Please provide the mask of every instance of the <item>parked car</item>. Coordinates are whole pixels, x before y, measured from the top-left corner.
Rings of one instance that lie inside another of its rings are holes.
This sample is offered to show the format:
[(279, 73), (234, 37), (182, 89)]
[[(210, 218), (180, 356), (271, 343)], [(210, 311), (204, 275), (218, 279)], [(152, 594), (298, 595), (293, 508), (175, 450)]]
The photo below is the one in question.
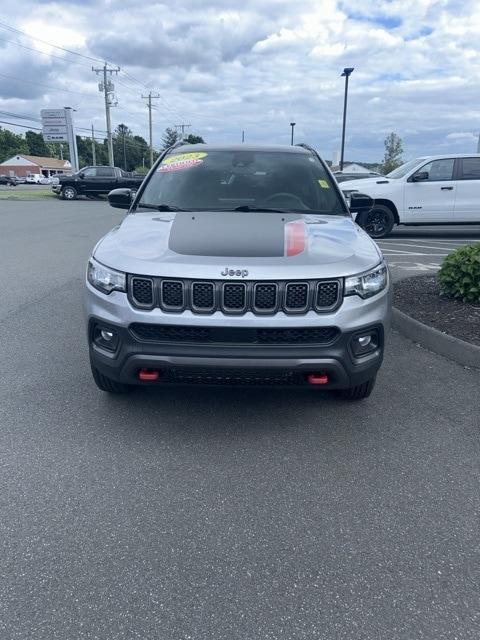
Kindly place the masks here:
[[(360, 399), (370, 395), (382, 360), (390, 310), (389, 272), (377, 245), (354, 223), (341, 191), (326, 165), (311, 147), (208, 146), (203, 144), (179, 146), (162, 154), (131, 204), (131, 189), (116, 189), (109, 194), (110, 205), (131, 211), (122, 222), (97, 243), (87, 267), (85, 306), (92, 374), (100, 390), (121, 394), (136, 385), (181, 384), (256, 384), (285, 385), (342, 391), (347, 398)], [(350, 200), (355, 211), (372, 206), (371, 199), (355, 193)]]
[(66, 200), (74, 200), (80, 195), (96, 195), (107, 194), (112, 190), (119, 187), (130, 188), (136, 190), (141, 184), (143, 180), (144, 176), (135, 177), (125, 172), (121, 169), (117, 167), (103, 166), (93, 166), (83, 168), (77, 173), (71, 176), (60, 176), (58, 184), (53, 186), (53, 191)]
[(371, 210), (359, 213), (355, 220), (374, 238), (382, 238), (388, 235), (396, 224), (413, 225), (480, 223), (480, 155), (472, 154), (452, 154), (417, 158), (404, 164), (384, 177), (365, 180), (356, 180), (342, 183), (341, 188), (347, 195), (359, 190), (373, 198), (375, 203)]
[(339, 184), (340, 183), (347, 181), (358, 179), (363, 179), (374, 178), (382, 175), (378, 172), (358, 173), (346, 173), (339, 171), (333, 172), (333, 174)]
[(33, 184), (40, 184), (43, 177), (43, 174), (29, 173), (26, 177), (26, 183)]
[(41, 174), (31, 173), (33, 174), (27, 174), (26, 178), (26, 182), (29, 183), (36, 184), (40, 184), (41, 181), (44, 176)]
[(18, 179), (14, 176), (0, 175), (0, 185), (15, 186), (18, 184)]
[(52, 180), (50, 177), (42, 176), (40, 179), (39, 183), (43, 185), (47, 185), (52, 184)]

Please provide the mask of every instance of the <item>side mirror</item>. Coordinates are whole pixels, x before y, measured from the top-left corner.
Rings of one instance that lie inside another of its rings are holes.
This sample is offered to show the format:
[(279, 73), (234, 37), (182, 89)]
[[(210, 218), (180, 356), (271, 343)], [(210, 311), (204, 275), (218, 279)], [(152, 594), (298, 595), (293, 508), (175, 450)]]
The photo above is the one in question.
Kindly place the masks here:
[(78, 174), (80, 179), (83, 179), (85, 176), (86, 175), (82, 172)]
[(416, 173), (411, 178), (413, 182), (425, 181), (429, 179), (429, 172), (425, 171), (421, 171)]
[(108, 196), (108, 200), (110, 205), (115, 208), (126, 209), (128, 210), (130, 207), (132, 202), (132, 198), (131, 189), (127, 188), (119, 188), (113, 190), (109, 192)]
[(350, 211), (355, 212), (368, 211), (373, 207), (374, 203), (374, 199), (367, 195), (357, 192), (353, 192), (349, 194), (347, 201), (349, 205)]

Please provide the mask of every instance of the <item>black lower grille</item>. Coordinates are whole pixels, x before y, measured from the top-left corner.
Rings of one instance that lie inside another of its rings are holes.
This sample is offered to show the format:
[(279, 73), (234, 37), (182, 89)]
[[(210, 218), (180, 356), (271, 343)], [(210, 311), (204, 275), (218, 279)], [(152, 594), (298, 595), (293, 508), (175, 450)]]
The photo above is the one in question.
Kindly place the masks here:
[(288, 344), (313, 344), (322, 345), (329, 344), (335, 340), (339, 334), (339, 330), (335, 327), (309, 328), (252, 328), (242, 327), (238, 328), (224, 327), (201, 327), (177, 325), (165, 325), (134, 323), (130, 328), (134, 336), (141, 341), (170, 342), (186, 342), (202, 344), (220, 343), (229, 344), (252, 344), (265, 345)]
[(168, 383), (208, 385), (227, 385), (277, 386), (282, 385), (295, 386), (307, 384), (306, 377), (300, 373), (289, 371), (278, 371), (255, 369), (222, 369), (218, 368), (192, 369), (185, 369), (170, 369), (162, 372), (161, 381)]
[(257, 339), (259, 343), (266, 344), (327, 344), (333, 341), (338, 333), (338, 329), (331, 327), (325, 328), (296, 328), (276, 329), (270, 328), (257, 330)]

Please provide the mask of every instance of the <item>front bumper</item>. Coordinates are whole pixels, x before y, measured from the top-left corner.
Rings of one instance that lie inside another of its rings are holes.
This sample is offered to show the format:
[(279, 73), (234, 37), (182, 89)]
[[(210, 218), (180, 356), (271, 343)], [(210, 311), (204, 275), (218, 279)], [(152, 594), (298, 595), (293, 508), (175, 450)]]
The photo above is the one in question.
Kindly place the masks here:
[[(146, 312), (135, 309), (130, 305), (125, 294), (114, 292), (107, 297), (87, 284), (86, 311), (91, 362), (102, 374), (118, 382), (143, 385), (179, 383), (238, 384), (309, 385), (308, 374), (326, 374), (329, 381), (323, 388), (342, 389), (360, 384), (375, 376), (382, 363), (385, 334), (390, 322), (390, 294), (388, 290), (368, 300), (362, 300), (355, 296), (346, 298), (340, 308), (329, 314), (318, 314), (312, 311), (301, 317), (279, 313), (271, 317), (257, 316), (247, 313), (240, 317), (227, 317), (219, 312), (207, 317), (185, 312), (177, 314), (165, 313), (158, 309)], [(129, 328), (135, 323), (171, 326), (200, 327), (299, 328), (337, 327), (339, 334), (329, 344), (261, 344), (227, 343), (203, 344), (199, 342), (158, 342), (138, 339)], [(351, 350), (354, 336), (374, 328), (378, 335), (378, 347), (369, 354), (356, 358)], [(96, 324), (113, 329), (118, 337), (118, 346), (113, 353), (94, 343), (93, 331)], [(138, 376), (140, 369), (155, 369), (161, 372), (156, 382), (141, 382)]]

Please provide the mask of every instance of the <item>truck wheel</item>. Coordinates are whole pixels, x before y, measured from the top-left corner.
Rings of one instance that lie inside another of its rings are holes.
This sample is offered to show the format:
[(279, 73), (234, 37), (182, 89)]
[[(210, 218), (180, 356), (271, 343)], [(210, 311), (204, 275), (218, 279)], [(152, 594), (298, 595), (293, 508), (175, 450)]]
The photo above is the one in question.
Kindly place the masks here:
[(130, 392), (133, 388), (129, 385), (119, 383), (107, 377), (102, 374), (92, 365), (91, 366), (92, 375), (97, 386), (102, 391), (114, 394), (124, 394)]
[(376, 379), (375, 376), (369, 380), (359, 385), (346, 389), (341, 392), (342, 397), (349, 400), (361, 400), (369, 397), (374, 388)]
[(391, 209), (385, 205), (375, 204), (370, 211), (361, 214), (358, 223), (371, 237), (376, 239), (388, 236), (392, 230), (395, 223), (395, 218)]
[(72, 200), (76, 199), (77, 195), (77, 191), (72, 187), (67, 186), (62, 189), (62, 195), (63, 199), (68, 200)]

